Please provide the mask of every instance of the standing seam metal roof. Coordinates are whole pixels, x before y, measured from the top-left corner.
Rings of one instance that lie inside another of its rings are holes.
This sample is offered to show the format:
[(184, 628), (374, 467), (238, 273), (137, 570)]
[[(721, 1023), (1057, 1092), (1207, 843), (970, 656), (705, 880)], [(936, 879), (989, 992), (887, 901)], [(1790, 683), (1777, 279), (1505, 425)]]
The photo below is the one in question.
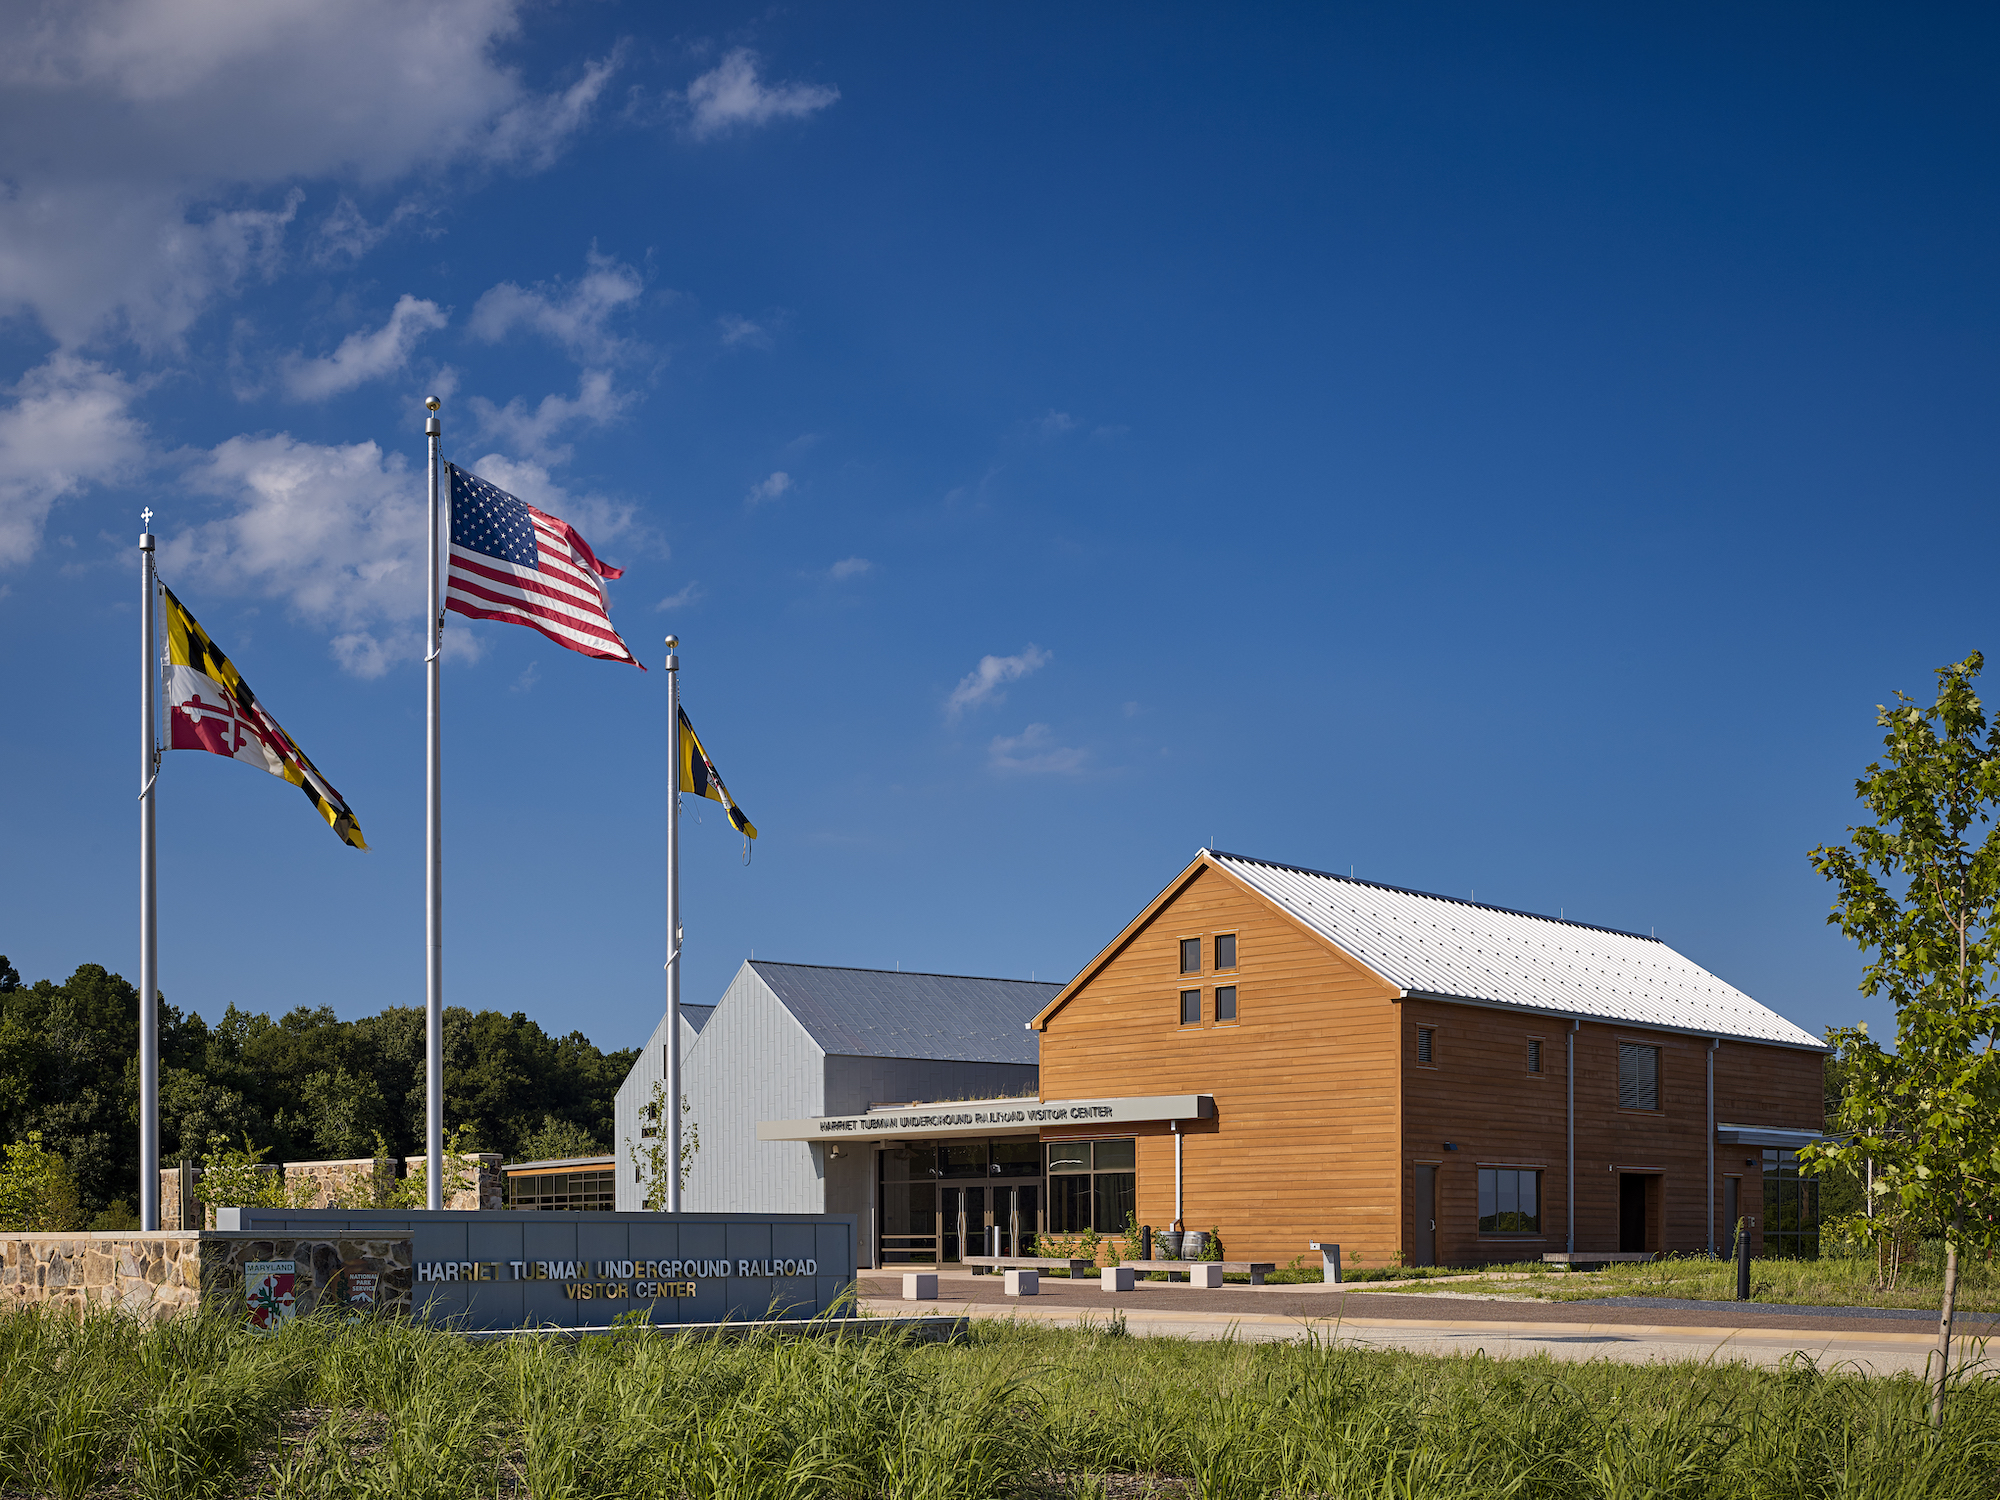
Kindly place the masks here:
[(1212, 860), (1391, 983), (1413, 994), (1474, 1001), (1773, 1043), (1820, 1048), (1818, 1039), (1654, 938), (1211, 851)]
[(1038, 1065), (1039, 1037), (1024, 1026), (1063, 987), (1056, 983), (789, 964), (751, 960), (749, 966), (795, 1017), (822, 1051), (830, 1054)]

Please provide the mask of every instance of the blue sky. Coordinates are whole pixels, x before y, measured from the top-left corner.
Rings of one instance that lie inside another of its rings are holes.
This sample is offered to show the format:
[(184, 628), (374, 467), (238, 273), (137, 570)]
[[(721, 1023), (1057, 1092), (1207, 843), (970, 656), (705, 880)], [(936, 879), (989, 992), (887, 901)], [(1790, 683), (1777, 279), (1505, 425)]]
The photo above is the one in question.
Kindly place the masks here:
[(1805, 851), (1848, 826), (1878, 704), (1994, 636), (1996, 37), (1980, 10), (1299, 7), (665, 8), (479, 0), (258, 7), (132, 0), (43, 11), (0, 65), (0, 609), (15, 727), (0, 739), (0, 947), (29, 978), (136, 965), (137, 515), (154, 509), (164, 575), (357, 811), (372, 852), (345, 849), (286, 785), (210, 756), (170, 755), (160, 782), (163, 990), (183, 1007), (331, 1005), (347, 1016), (422, 1000), (421, 398), (442, 394), (447, 455), (574, 523), (617, 566), (613, 617), (651, 672), (582, 659), (519, 627), (452, 621), (445, 674), (447, 997), (632, 1046), (660, 1010), (667, 743), (661, 637), (681, 634), (687, 708), (762, 836), (751, 864), (714, 806), (685, 826), (688, 1000), (712, 998), (743, 958), (1067, 978), (1203, 844), (1658, 935), (1808, 1028), (1871, 1019)]

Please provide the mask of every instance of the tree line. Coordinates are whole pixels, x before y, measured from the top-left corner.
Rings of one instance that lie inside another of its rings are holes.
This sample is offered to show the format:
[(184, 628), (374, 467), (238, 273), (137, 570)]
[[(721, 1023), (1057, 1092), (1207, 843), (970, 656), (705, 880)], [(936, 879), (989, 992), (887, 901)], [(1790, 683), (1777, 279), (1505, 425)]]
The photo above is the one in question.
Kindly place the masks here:
[[(161, 1165), (202, 1157), (221, 1145), (267, 1152), (271, 1161), (364, 1158), (384, 1147), (393, 1159), (423, 1151), (425, 1015), (420, 1007), (389, 1006), (376, 1015), (342, 1022), (329, 1007), (297, 1007), (276, 1018), (230, 1006), (213, 1025), (162, 1000), (160, 1010)], [(83, 964), (67, 980), (26, 982), (0, 954), (0, 1141), (38, 1144), (65, 1165), (83, 1218), (116, 1228), (132, 1214), (138, 1175), (138, 998), (135, 986), (97, 964)], [(601, 1051), (579, 1031), (553, 1037), (524, 1014), (445, 1008), (443, 1076), (447, 1129), (462, 1127), (464, 1147), (523, 1160), (606, 1153), (613, 1138), (613, 1099), (638, 1050)]]

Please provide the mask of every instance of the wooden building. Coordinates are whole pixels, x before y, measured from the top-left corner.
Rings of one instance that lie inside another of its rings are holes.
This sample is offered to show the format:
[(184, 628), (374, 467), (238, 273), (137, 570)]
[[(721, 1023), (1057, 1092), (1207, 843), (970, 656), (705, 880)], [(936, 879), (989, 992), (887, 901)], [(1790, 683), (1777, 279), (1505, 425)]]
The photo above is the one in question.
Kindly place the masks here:
[(1290, 1261), (1316, 1239), (1343, 1243), (1351, 1263), (1469, 1264), (1538, 1259), (1547, 1251), (1728, 1251), (1737, 1216), (1750, 1220), (1754, 1252), (1816, 1252), (1811, 1185), (1799, 1183), (1791, 1153), (1821, 1130), (1823, 1046), (1813, 1037), (1656, 939), (1205, 850), (1037, 1015), (1043, 1100), (1202, 1095), (1208, 1116), (1116, 1125), (1040, 1124), (1050, 1162), (1095, 1137), (1126, 1168), (1133, 1211), (1144, 1224), (1219, 1231), (1227, 1257)]

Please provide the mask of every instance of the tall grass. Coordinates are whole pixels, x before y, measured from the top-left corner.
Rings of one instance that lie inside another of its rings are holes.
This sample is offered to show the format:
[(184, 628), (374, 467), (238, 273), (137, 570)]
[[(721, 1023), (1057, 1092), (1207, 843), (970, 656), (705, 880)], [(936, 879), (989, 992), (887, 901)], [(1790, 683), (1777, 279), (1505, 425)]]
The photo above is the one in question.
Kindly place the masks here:
[(2000, 1384), (1970, 1381), (1955, 1393), (1941, 1440), (1928, 1432), (1922, 1383), (1824, 1372), (1805, 1360), (1779, 1373), (1717, 1365), (1636, 1366), (1432, 1357), (1301, 1342), (1285, 1345), (1131, 1338), (1115, 1325), (1085, 1331), (985, 1323), (951, 1346), (920, 1346), (888, 1334), (715, 1339), (635, 1330), (593, 1340), (480, 1343), (392, 1322), (350, 1327), (310, 1320), (264, 1338), (212, 1319), (145, 1328), (109, 1315), (74, 1321), (25, 1312), (0, 1319), (0, 1490), (48, 1495), (347, 1497), (722, 1500), (980, 1500), (1130, 1492), (1115, 1476), (1145, 1476), (1200, 1500), (1352, 1496), (1719, 1497), (1953, 1500), (2000, 1493)]

